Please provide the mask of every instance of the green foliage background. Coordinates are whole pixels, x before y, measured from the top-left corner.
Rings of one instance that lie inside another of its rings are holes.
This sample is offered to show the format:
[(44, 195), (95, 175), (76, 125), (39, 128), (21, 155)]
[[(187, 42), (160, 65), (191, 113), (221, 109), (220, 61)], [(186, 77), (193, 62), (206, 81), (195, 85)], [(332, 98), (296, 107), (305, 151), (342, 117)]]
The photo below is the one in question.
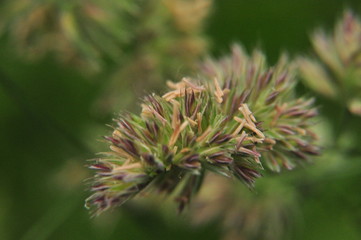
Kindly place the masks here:
[[(222, 232), (215, 221), (201, 227), (192, 227), (183, 216), (168, 218), (156, 211), (128, 203), (123, 208), (95, 219), (90, 218), (88, 212), (83, 206), (84, 200), (88, 194), (82, 182), (89, 174), (85, 167), (86, 159), (93, 158), (96, 151), (103, 150), (105, 146), (97, 141), (110, 130), (104, 126), (111, 122), (111, 114), (105, 116), (96, 111), (94, 106), (106, 87), (109, 75), (107, 72), (90, 76), (85, 76), (75, 69), (60, 64), (51, 57), (33, 62), (25, 61), (17, 55), (4, 36), (0, 41), (0, 187), (0, 239), (40, 240), (45, 239), (158, 239), (219, 239)], [(334, 0), (276, 0), (272, 1), (264, 0), (218, 0), (215, 4), (212, 14), (207, 23), (207, 35), (211, 42), (211, 54), (216, 56), (228, 52), (231, 42), (241, 42), (249, 49), (260, 46), (265, 50), (271, 62), (276, 60), (282, 50), (287, 50), (293, 55), (311, 53), (309, 35), (315, 28), (322, 27), (329, 30), (346, 7), (361, 15), (361, 4), (359, 0), (348, 1)], [(302, 217), (296, 219), (297, 225), (287, 239), (361, 239), (361, 156), (359, 151), (348, 152), (336, 148), (329, 152), (322, 159), (333, 164), (339, 159), (350, 162), (349, 167), (339, 168), (337, 164), (320, 178), (317, 173), (321, 168), (318, 164), (307, 166), (293, 174), (304, 174), (304, 181), (296, 184), (301, 190), (299, 199)], [(348, 116), (349, 124), (343, 124), (340, 119), (340, 107), (319, 97), (318, 102), (330, 128), (336, 131), (327, 133), (331, 137), (337, 137), (337, 127), (349, 132), (361, 133), (360, 118)], [(131, 82), (119, 94), (119, 98), (124, 99), (121, 110), (131, 110), (137, 107)], [(361, 146), (361, 134), (353, 138), (344, 137), (340, 140), (344, 146)], [(161, 83), (156, 84), (143, 91), (147, 93), (162, 88)], [(305, 88), (300, 85), (299, 90), (305, 92)]]

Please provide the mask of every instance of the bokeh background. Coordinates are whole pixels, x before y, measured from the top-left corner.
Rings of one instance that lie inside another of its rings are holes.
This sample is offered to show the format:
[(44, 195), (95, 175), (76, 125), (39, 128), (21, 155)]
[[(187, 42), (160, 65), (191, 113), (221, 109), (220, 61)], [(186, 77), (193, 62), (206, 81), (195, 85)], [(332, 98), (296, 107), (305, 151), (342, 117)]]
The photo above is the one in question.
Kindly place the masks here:
[[(194, 225), (188, 213), (178, 216), (175, 210), (154, 207), (157, 202), (149, 204), (145, 203), (129, 202), (120, 209), (93, 219), (84, 207), (84, 200), (89, 195), (85, 181), (91, 174), (85, 166), (88, 159), (96, 157), (95, 153), (106, 149), (106, 145), (98, 139), (110, 132), (110, 128), (106, 127), (119, 112), (139, 111), (138, 102), (142, 95), (153, 92), (162, 93), (166, 79), (178, 80), (185, 74), (191, 74), (198, 60), (207, 55), (218, 56), (228, 53), (230, 44), (240, 42), (249, 50), (261, 46), (271, 63), (277, 59), (281, 52), (286, 51), (292, 56), (311, 53), (310, 34), (319, 27), (330, 31), (345, 9), (350, 9), (357, 14), (361, 14), (361, 2), (357, 0), (348, 1), (334, 0), (253, 0), (216, 0), (211, 7), (207, 1), (195, 1), (180, 7), (170, 1), (134, 1), (134, 5), (125, 3), (115, 7), (110, 4), (96, 4), (103, 1), (62, 1), (61, 10), (56, 9), (57, 1), (13, 0), (0, 4), (0, 157), (0, 239), (42, 240), (47, 239), (158, 239), (222, 239), (224, 232), (217, 219)], [(342, 107), (317, 95), (317, 100), (322, 116), (320, 131), (323, 135), (324, 153), (316, 163), (279, 176), (271, 176), (274, 184), (266, 185), (267, 178), (261, 180), (260, 185), (265, 184), (272, 196), (270, 201), (262, 194), (269, 208), (278, 211), (295, 211), (291, 219), (284, 219), (290, 227), (278, 239), (361, 239), (361, 191), (360, 117), (348, 115), (347, 124), (340, 117)], [(38, 37), (50, 31), (65, 31), (39, 41)], [(74, 14), (79, 24), (77, 29), (70, 23), (67, 14)], [(38, 9), (44, 1), (51, 6), (40, 10), (34, 16), (29, 13)], [(301, 84), (297, 87), (300, 93), (311, 95), (308, 89)], [(75, 10), (87, 2), (91, 3), (85, 12)], [(64, 28), (55, 28), (57, 16), (65, 17), (59, 20)], [(291, 191), (293, 201), (284, 201)], [(268, 218), (264, 221), (272, 225), (273, 218)], [(250, 235), (247, 239), (264, 239)], [(281, 186), (279, 182), (288, 182), (287, 187)], [(35, 24), (43, 24), (43, 28), (37, 29)], [(28, 31), (33, 31), (30, 37), (26, 38)], [(71, 43), (76, 46), (74, 54)]]

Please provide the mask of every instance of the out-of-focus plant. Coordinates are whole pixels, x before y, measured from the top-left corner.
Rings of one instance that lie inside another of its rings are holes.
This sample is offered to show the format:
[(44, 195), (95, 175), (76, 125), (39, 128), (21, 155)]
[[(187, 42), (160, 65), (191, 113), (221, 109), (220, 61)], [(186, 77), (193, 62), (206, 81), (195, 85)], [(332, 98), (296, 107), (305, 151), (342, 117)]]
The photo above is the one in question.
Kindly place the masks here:
[(83, 68), (87, 72), (93, 72), (99, 70), (105, 61), (116, 61), (124, 55), (124, 46), (132, 40), (133, 33), (131, 24), (139, 13), (139, 3), (142, 1), (109, 1), (87, 0), (64, 1), (44, 0), (16, 0), (5, 2), (1, 12), (1, 34), (7, 34), (20, 54), (31, 59), (38, 59), (43, 56), (50, 53), (63, 62)]
[(205, 21), (211, 9), (213, 0), (197, 0), (193, 1), (183, 0), (166, 0), (162, 1), (154, 0), (148, 0), (142, 4), (141, 12), (137, 18), (138, 24), (133, 26), (134, 35), (133, 42), (129, 49), (129, 53), (127, 59), (117, 68), (104, 92), (103, 96), (100, 100), (98, 109), (107, 113), (112, 113), (118, 110), (120, 106), (123, 106), (124, 99), (119, 97), (119, 91), (123, 88), (127, 88), (131, 87), (138, 96), (144, 95), (144, 89), (160, 90), (160, 89), (166, 79), (177, 79), (194, 71), (201, 57), (205, 55), (208, 48), (208, 42), (203, 32)]
[(298, 63), (305, 83), (312, 89), (323, 96), (331, 99), (343, 104), (354, 114), (361, 115), (361, 21), (350, 11), (346, 11), (343, 17), (336, 26), (332, 35), (327, 34), (322, 30), (317, 31), (312, 37), (313, 48), (317, 55), (317, 58), (313, 58), (305, 57), (299, 58)]
[(126, 0), (114, 1), (88, 0), (63, 1), (45, 0), (7, 0), (2, 7), (1, 14), (0, 34), (8, 36), (14, 47), (19, 51), (19, 55), (32, 59), (38, 59), (47, 54), (52, 54), (61, 61), (79, 68), (86, 73), (98, 72), (109, 62), (120, 65), (120, 71), (125, 71), (128, 79), (141, 76), (131, 76), (132, 71), (140, 73), (150, 79), (149, 74), (156, 78), (160, 76), (164, 77), (164, 71), (171, 72), (177, 68), (172, 63), (177, 63), (177, 67), (187, 67), (192, 66), (199, 56), (204, 53), (206, 42), (202, 34), (202, 26), (211, 6), (212, 0), (203, 0), (189, 1), (185, 0), (165, 1)]
[(97, 170), (92, 188), (94, 192), (87, 202), (87, 206), (94, 206), (97, 213), (121, 204), (146, 189), (153, 188), (170, 193), (177, 192), (180, 211), (189, 203), (193, 195), (199, 190), (205, 173), (211, 171), (225, 176), (238, 178), (251, 187), (263, 168), (260, 157), (264, 156), (264, 163), (276, 172), (283, 166), (290, 170), (295, 163), (307, 160), (309, 155), (318, 155), (318, 149), (315, 145), (315, 134), (309, 129), (316, 112), (312, 105), (312, 100), (297, 98), (294, 94), (294, 85), (296, 81), (292, 68), (288, 67), (286, 57), (282, 58), (274, 67), (268, 67), (264, 55), (257, 50), (249, 58), (239, 46), (234, 46), (232, 55), (219, 61), (207, 60), (196, 78), (185, 78), (179, 83), (167, 83), (172, 90), (161, 97), (154, 94), (146, 97), (142, 105), (142, 113), (140, 117), (133, 114), (126, 114), (118, 118), (112, 136), (104, 138), (110, 143), (111, 152), (105, 153), (90, 168)]
[(283, 239), (286, 234), (289, 233), (298, 216), (297, 207), (297, 194), (295, 188), (275, 177), (270, 177), (266, 179), (260, 179), (257, 183), (257, 187), (254, 193), (249, 191), (236, 182), (231, 183), (213, 174), (209, 174), (205, 180), (207, 182), (201, 190), (199, 194), (190, 207), (190, 211), (186, 212), (194, 224), (199, 225), (214, 221), (220, 222), (223, 229), (222, 239), (226, 240), (247, 239)]

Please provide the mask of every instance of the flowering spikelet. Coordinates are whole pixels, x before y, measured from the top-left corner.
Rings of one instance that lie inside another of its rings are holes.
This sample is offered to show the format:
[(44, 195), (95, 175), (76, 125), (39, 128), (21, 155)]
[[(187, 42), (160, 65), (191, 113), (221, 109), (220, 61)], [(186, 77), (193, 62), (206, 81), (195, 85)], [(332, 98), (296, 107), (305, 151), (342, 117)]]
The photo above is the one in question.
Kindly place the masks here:
[(146, 97), (142, 106), (142, 116), (128, 115), (116, 120), (117, 124), (112, 135), (104, 138), (110, 143), (111, 152), (103, 153), (103, 157), (97, 160), (90, 168), (97, 171), (92, 189), (95, 193), (87, 200), (87, 205), (95, 205), (97, 214), (113, 206), (121, 204), (148, 186), (169, 193), (176, 192), (180, 211), (189, 202), (193, 194), (198, 190), (205, 170), (213, 171), (226, 176), (235, 176), (251, 186), (256, 178), (260, 176), (259, 154), (255, 148), (255, 144), (263, 141), (264, 136), (258, 128), (251, 112), (238, 111), (231, 114), (223, 108), (222, 104), (216, 101), (216, 97), (209, 86), (197, 85), (184, 78), (183, 81), (174, 85), (175, 90), (169, 92), (162, 97), (151, 95)]
[(146, 188), (177, 195), (178, 204), (181, 211), (199, 189), (206, 171), (210, 171), (223, 175), (240, 179), (248, 186), (252, 186), (256, 178), (261, 176), (262, 165), (260, 159), (262, 153), (266, 162), (273, 170), (279, 170), (282, 165), (290, 169), (293, 165), (292, 158), (306, 159), (309, 154), (317, 154), (317, 148), (313, 145), (314, 135), (309, 129), (309, 119), (315, 115), (315, 110), (310, 107), (313, 102), (294, 98), (292, 92), (294, 77), (287, 72), (284, 59), (273, 68), (267, 68), (263, 55), (257, 52), (250, 58), (245, 55), (239, 47), (235, 46), (231, 57), (217, 62), (210, 60), (203, 67), (198, 79), (184, 78), (178, 83), (167, 82), (171, 90), (162, 96), (152, 95), (146, 97), (143, 103), (141, 116), (129, 114), (116, 120), (117, 124), (112, 135), (104, 138), (110, 143), (111, 152), (105, 154), (90, 167), (96, 170), (95, 183), (92, 189), (95, 193), (86, 201), (88, 206), (94, 205), (97, 213), (124, 202)]
[(299, 59), (298, 64), (305, 83), (311, 88), (320, 94), (328, 98), (342, 102), (353, 114), (361, 115), (361, 27), (361, 23), (359, 19), (353, 15), (350, 11), (346, 11), (342, 19), (338, 23), (335, 28), (332, 37), (323, 31), (317, 31), (312, 37), (313, 46), (318, 58), (314, 59), (303, 57)]
[(262, 155), (264, 161), (269, 168), (274, 171), (280, 171), (282, 167), (289, 169), (293, 168), (295, 164), (295, 160), (307, 160), (310, 155), (318, 155), (318, 148), (314, 144), (316, 137), (314, 133), (310, 130), (312, 123), (312, 119), (317, 113), (316, 109), (312, 107), (313, 99), (296, 98), (294, 92), (294, 87), (297, 82), (294, 75), (294, 70), (287, 66), (287, 57), (283, 56), (274, 67), (267, 67), (265, 56), (259, 51), (254, 51), (251, 57), (247, 56), (242, 48), (236, 45), (232, 48), (232, 56), (223, 58), (219, 61), (209, 60), (204, 63), (202, 69), (205, 80), (212, 81), (216, 78), (219, 86), (215, 93), (219, 102), (222, 102), (224, 108), (229, 110), (230, 114), (235, 112), (252, 113), (253, 118), (257, 119), (257, 127), (264, 135), (264, 142), (257, 145), (257, 149)]

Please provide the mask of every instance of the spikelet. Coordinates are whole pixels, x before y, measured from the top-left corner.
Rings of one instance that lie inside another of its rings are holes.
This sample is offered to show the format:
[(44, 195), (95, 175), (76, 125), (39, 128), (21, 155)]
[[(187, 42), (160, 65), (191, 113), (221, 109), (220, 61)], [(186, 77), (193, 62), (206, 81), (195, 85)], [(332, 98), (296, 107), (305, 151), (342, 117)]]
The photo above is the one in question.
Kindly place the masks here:
[[(276, 65), (272, 67), (267, 66), (266, 59), (262, 52), (255, 50), (251, 56), (247, 56), (244, 50), (238, 45), (234, 45), (232, 49), (232, 55), (224, 58), (218, 61), (209, 59), (202, 65), (203, 80), (210, 82), (216, 81), (214, 85), (216, 98), (223, 105), (223, 109), (231, 115), (237, 112), (241, 112), (245, 116), (249, 115), (251, 119), (245, 118), (246, 122), (244, 123), (246, 127), (255, 129), (255, 136), (265, 138), (262, 143), (257, 144), (257, 149), (262, 155), (263, 162), (273, 171), (280, 171), (283, 167), (287, 169), (292, 169), (295, 165), (309, 159), (313, 155), (318, 155), (320, 149), (315, 145), (316, 135), (310, 130), (313, 124), (312, 119), (317, 114), (317, 110), (313, 106), (313, 99), (296, 98), (294, 88), (297, 81), (295, 74), (295, 70), (287, 64), (288, 60), (286, 56), (282, 56)], [(236, 121), (242, 122), (241, 118)], [(250, 123), (256, 122), (254, 126)]]
[(292, 168), (296, 159), (305, 160), (310, 155), (318, 155), (318, 148), (314, 145), (315, 135), (310, 131), (311, 119), (316, 113), (311, 100), (298, 99), (292, 94), (295, 80), (291, 69), (287, 68), (285, 58), (272, 68), (267, 67), (264, 56), (259, 52), (255, 52), (252, 57), (247, 57), (239, 46), (234, 46), (232, 55), (219, 61), (210, 60), (205, 63), (199, 73), (199, 78), (184, 78), (178, 83), (167, 82), (170, 90), (161, 97), (154, 94), (147, 96), (143, 102), (141, 115), (128, 114), (117, 119), (113, 135), (105, 138), (109, 142), (111, 150), (90, 167), (97, 170), (92, 189), (94, 193), (87, 201), (87, 206), (93, 206), (97, 214), (111, 207), (122, 204), (142, 191), (156, 190), (177, 196), (180, 211), (186, 206), (201, 186), (204, 175), (208, 172), (214, 172), (220, 175), (238, 178), (251, 188), (257, 178), (261, 176), (262, 166), (262, 159), (272, 170), (279, 171), (281, 167)]
[[(152, 189), (170, 194), (176, 192), (180, 211), (190, 201), (194, 193), (198, 191), (205, 172), (210, 171), (230, 177), (234, 176), (240, 179), (249, 186), (253, 185), (255, 178), (260, 177), (259, 171), (261, 167), (259, 160), (260, 155), (256, 150), (254, 144), (263, 141), (263, 135), (257, 128), (251, 113), (243, 113), (239, 111), (229, 116), (222, 109), (222, 105), (216, 101), (216, 97), (208, 87), (191, 83), (184, 79), (176, 88), (161, 97), (154, 95), (147, 96), (142, 105), (142, 112), (140, 116), (132, 115), (123, 116), (115, 120), (117, 124), (112, 135), (104, 138), (109, 142), (111, 151), (105, 154), (89, 167), (97, 171), (92, 188), (93, 194), (87, 201), (87, 206), (94, 206), (97, 214), (107, 209), (120, 204), (136, 195), (145, 188)], [(245, 120), (246, 124), (239, 123), (240, 118)]]

